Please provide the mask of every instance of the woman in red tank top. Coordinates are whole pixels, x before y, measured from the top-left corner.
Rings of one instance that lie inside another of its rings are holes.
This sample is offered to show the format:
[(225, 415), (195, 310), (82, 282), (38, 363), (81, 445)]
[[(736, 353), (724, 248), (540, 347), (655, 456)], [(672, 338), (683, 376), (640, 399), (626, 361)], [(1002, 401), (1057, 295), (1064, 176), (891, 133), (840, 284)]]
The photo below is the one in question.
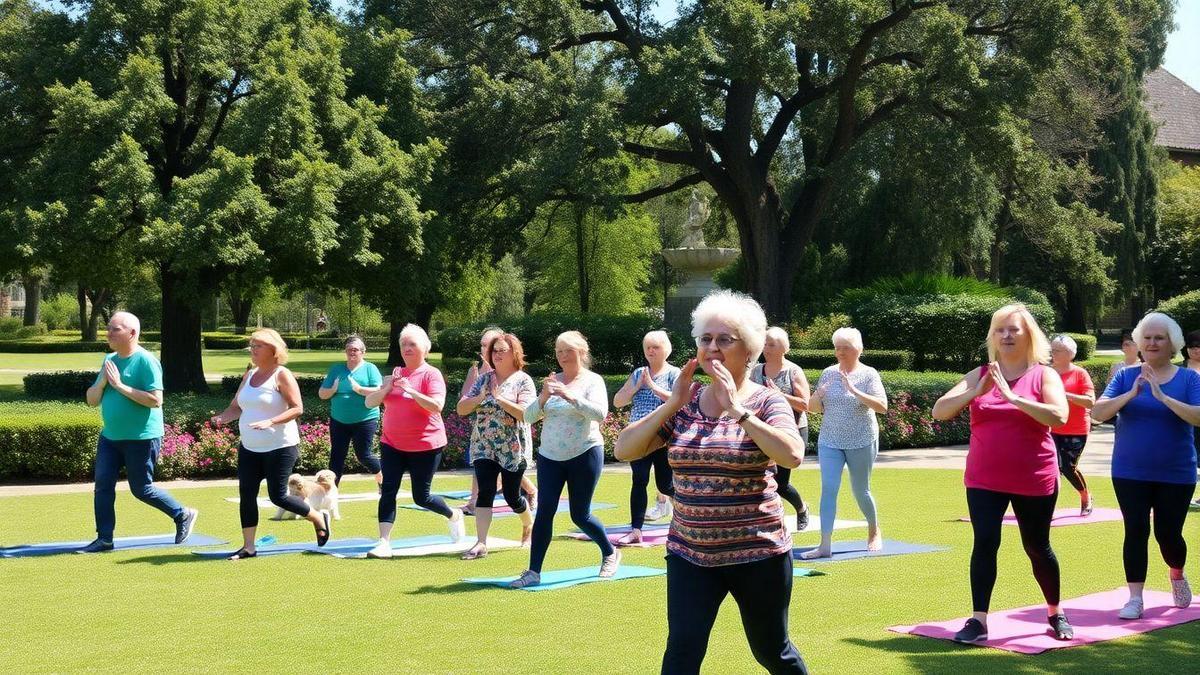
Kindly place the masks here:
[(989, 363), (969, 373), (934, 405), (933, 416), (940, 421), (955, 418), (963, 408), (970, 406), (971, 437), (964, 478), (974, 539), (970, 568), (973, 615), (954, 638), (962, 643), (987, 640), (987, 615), (995, 580), (1003, 517), (1011, 503), (1019, 526), (1021, 538), (1048, 606), (1048, 621), (1056, 638), (1068, 641), (1074, 632), (1060, 608), (1060, 569), (1048, 538), (1057, 496), (1057, 456), (1049, 428), (1067, 423), (1068, 406), (1059, 374), (1043, 364), (1049, 362), (1050, 348), (1045, 336), (1024, 304), (1001, 307), (993, 316), (987, 340)]

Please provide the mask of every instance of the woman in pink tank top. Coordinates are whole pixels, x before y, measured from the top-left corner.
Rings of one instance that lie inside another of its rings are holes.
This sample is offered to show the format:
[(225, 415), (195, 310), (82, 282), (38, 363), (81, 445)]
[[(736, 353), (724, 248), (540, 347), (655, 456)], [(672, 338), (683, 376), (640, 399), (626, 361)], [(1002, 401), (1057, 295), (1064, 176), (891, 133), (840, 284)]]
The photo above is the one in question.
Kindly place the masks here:
[(1050, 544), (1049, 533), (1057, 496), (1057, 455), (1049, 428), (1063, 425), (1068, 419), (1068, 406), (1061, 379), (1055, 370), (1044, 365), (1050, 358), (1050, 344), (1025, 305), (1015, 304), (1002, 307), (993, 315), (987, 340), (989, 364), (971, 371), (934, 405), (933, 416), (939, 420), (951, 420), (969, 405), (971, 434), (964, 481), (974, 538), (970, 567), (973, 615), (954, 638), (962, 642), (987, 641), (987, 614), (996, 577), (997, 556), (1005, 511), (1012, 505), (1026, 553), (1032, 562), (1034, 574), (1047, 603), (1049, 624), (1056, 639), (1070, 640), (1074, 632), (1060, 608), (1060, 567)]

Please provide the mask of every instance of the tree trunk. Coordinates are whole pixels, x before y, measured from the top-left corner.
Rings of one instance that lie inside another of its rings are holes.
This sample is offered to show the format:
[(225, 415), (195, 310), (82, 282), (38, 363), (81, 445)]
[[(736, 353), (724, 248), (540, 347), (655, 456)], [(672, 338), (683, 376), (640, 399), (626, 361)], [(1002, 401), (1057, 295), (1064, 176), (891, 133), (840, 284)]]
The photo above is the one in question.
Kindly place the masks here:
[(237, 335), (244, 335), (247, 331), (247, 327), (253, 304), (253, 297), (244, 297), (235, 292), (228, 292), (226, 299), (230, 307), (234, 323), (234, 333)]
[(167, 391), (182, 391), (207, 392), (208, 388), (204, 378), (202, 356), (201, 323), (202, 318), (199, 306), (193, 294), (187, 292), (185, 280), (164, 268), (160, 269), (162, 295), (161, 358), (163, 368), (164, 386)]
[(584, 314), (589, 313), (590, 289), (590, 280), (588, 274), (585, 227), (586, 208), (578, 204), (575, 209), (575, 235), (578, 289), (579, 295), (580, 311)]
[(87, 342), (96, 340), (96, 326), (90, 322), (88, 310), (88, 296), (87, 289), (81, 284), (77, 286), (77, 304), (79, 316), (79, 322), (81, 333), (81, 341)]
[(85, 291), (86, 298), (90, 301), (91, 307), (87, 317), (87, 332), (91, 335), (93, 340), (95, 339), (98, 331), (99, 320), (102, 314), (106, 314), (104, 308), (107, 302), (111, 297), (112, 291), (108, 289), (102, 288), (95, 291)]
[(39, 275), (30, 275), (22, 278), (22, 282), (25, 292), (25, 304), (23, 321), (23, 325), (28, 326), (32, 326), (37, 324), (39, 319), (40, 311), (42, 277)]
[(389, 333), (388, 354), (386, 366), (390, 369), (403, 364), (399, 343), (399, 336), (405, 322), (397, 320), (391, 320), (389, 323)]
[(1064, 331), (1077, 332), (1081, 333), (1086, 332), (1086, 295), (1083, 288), (1076, 282), (1066, 284), (1066, 300), (1062, 318), (1063, 324), (1060, 328)]
[[(757, 300), (772, 323), (781, 323), (790, 320), (793, 287), (797, 268), (797, 251), (802, 251), (807, 242), (794, 242), (795, 250), (784, 244), (780, 235), (783, 228), (782, 214), (771, 208), (733, 208), (735, 220), (737, 220), (746, 278), (753, 297)], [(765, 196), (757, 202), (764, 205), (770, 201)]]

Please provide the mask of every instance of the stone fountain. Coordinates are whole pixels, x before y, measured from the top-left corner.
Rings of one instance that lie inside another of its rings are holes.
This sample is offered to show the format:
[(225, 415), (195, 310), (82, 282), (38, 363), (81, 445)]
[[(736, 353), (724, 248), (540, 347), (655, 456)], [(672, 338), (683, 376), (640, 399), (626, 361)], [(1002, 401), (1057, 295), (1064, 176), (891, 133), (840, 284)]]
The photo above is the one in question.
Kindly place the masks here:
[(713, 272), (733, 262), (739, 254), (739, 248), (708, 247), (704, 241), (703, 226), (710, 214), (709, 203), (693, 188), (689, 205), (684, 239), (680, 248), (664, 249), (662, 253), (667, 262), (674, 268), (686, 274), (687, 278), (684, 284), (673, 291), (666, 300), (665, 319), (667, 326), (675, 330), (691, 331), (691, 313), (699, 302), (709, 293), (718, 288), (712, 277)]

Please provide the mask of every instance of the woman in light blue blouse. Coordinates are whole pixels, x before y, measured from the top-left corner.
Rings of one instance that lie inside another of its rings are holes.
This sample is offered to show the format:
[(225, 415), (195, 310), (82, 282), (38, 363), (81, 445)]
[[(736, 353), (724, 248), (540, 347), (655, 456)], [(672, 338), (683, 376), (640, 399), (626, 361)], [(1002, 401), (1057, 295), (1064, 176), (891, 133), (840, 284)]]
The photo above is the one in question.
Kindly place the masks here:
[(852, 491), (868, 524), (868, 550), (875, 551), (882, 549), (882, 535), (879, 527), (875, 502), (870, 492), (870, 476), (878, 450), (879, 429), (875, 414), (886, 414), (888, 402), (878, 371), (859, 361), (863, 348), (861, 333), (855, 328), (841, 328), (834, 332), (832, 339), (838, 363), (825, 369), (818, 380), (816, 389), (809, 403), (809, 411), (823, 414), (818, 437), (818, 456), (822, 488), (820, 504), (821, 545), (801, 555), (803, 559), (811, 559), (831, 556), (833, 532), (843, 467), (849, 468)]
[[(671, 390), (680, 372), (678, 368), (666, 362), (670, 355), (672, 348), (667, 332), (661, 330), (648, 332), (643, 339), (643, 350), (648, 365), (635, 370), (614, 397), (614, 406), (623, 407), (632, 403), (630, 422), (635, 422), (652, 412), (670, 397)], [(675, 494), (665, 446), (642, 458), (631, 462), (632, 484), (630, 496), (631, 530), (617, 542), (621, 545), (640, 543), (645, 519), (669, 518), (672, 514), (669, 498)], [(659, 496), (655, 511), (646, 513), (647, 491), (652, 467), (654, 469)]]
[(557, 336), (555, 354), (562, 371), (551, 375), (544, 381), (540, 394), (524, 411), (524, 422), (531, 424), (544, 418), (536, 467), (539, 490), (542, 498), (534, 521), (529, 568), (510, 584), (515, 589), (539, 584), (542, 565), (553, 534), (553, 522), (564, 486), (569, 488), (569, 504), (572, 521), (598, 545), (603, 555), (598, 576), (607, 577), (615, 576), (621, 556), (609, 541), (603, 525), (591, 512), (591, 500), (603, 466), (603, 441), (599, 426), (608, 413), (608, 397), (603, 378), (589, 370), (590, 354), (586, 340), (578, 331), (569, 331)]

